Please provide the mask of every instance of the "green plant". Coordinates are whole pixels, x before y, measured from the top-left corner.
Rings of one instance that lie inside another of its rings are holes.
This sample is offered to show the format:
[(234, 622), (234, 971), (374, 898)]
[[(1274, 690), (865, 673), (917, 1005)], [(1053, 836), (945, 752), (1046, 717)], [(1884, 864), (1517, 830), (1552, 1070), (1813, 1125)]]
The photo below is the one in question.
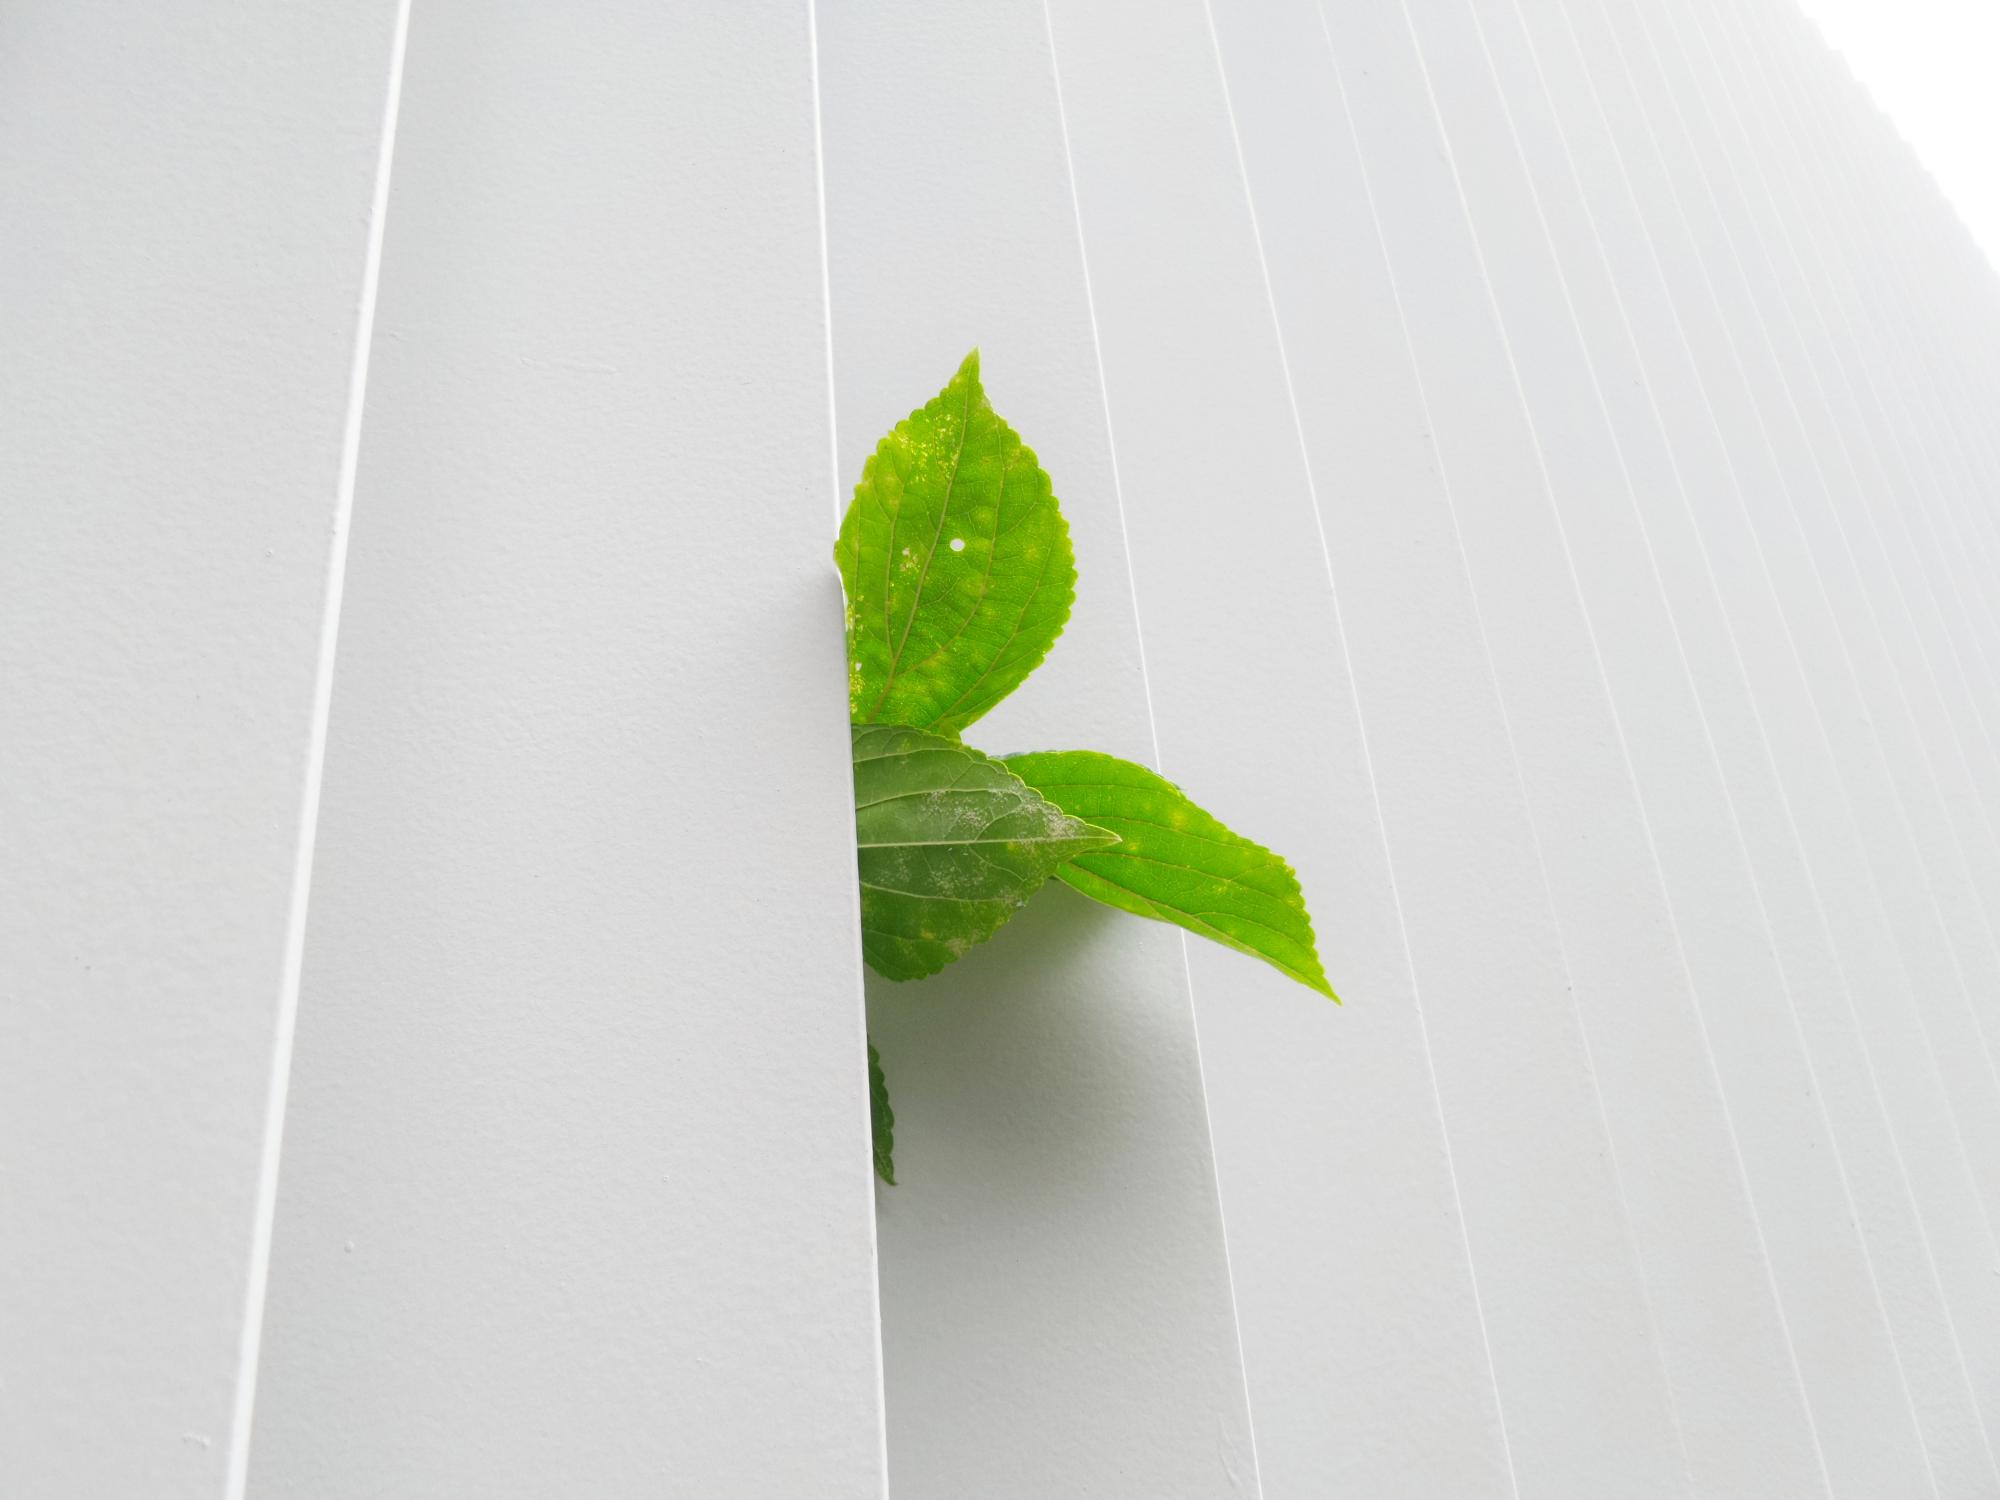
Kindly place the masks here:
[[(892, 981), (933, 975), (994, 934), (1050, 876), (1119, 910), (1175, 924), (1268, 963), (1310, 988), (1336, 1000), (1316, 954), (1312, 927), (1295, 874), (1282, 858), (1224, 826), (1168, 781), (1143, 766), (1093, 751), (1047, 751), (993, 758), (961, 742), (958, 735), (1021, 683), (1050, 651), (1069, 617), (1076, 575), (1068, 531), (1045, 471), (986, 400), (975, 350), (940, 394), (895, 427), (867, 460), (834, 549), (845, 588), (863, 952), (869, 967)], [(893, 1184), (893, 1119), (878, 1053), (869, 1046), (876, 1171)]]

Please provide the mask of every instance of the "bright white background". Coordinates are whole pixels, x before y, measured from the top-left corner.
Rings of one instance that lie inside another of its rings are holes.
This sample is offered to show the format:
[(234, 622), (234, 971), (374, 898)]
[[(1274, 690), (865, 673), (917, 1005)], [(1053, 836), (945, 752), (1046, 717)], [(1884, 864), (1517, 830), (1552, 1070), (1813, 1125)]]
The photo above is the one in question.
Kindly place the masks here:
[(1952, 200), (1989, 259), (2000, 263), (2000, 176), (1994, 171), (1994, 148), (2000, 141), (2000, 100), (1993, 87), (1994, 66), (2000, 61), (2000, 9), (1986, 0), (1801, 0), (1802, 6), (1883, 107)]

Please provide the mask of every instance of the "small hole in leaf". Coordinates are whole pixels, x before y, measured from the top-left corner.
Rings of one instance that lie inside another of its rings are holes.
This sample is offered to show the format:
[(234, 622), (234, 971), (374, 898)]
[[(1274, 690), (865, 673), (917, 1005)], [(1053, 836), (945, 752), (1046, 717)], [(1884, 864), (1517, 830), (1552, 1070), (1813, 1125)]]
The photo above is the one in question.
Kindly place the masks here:
[(962, 552), (965, 548), (966, 543), (963, 538), (953, 538), (950, 543), (950, 549), (954, 552)]

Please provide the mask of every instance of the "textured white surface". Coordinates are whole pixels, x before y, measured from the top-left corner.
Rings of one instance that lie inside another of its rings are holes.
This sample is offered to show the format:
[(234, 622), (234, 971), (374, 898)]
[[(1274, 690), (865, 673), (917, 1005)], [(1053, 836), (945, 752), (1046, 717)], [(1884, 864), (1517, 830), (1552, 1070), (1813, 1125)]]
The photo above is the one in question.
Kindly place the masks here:
[[(981, 9), (848, 0), (588, 10), (419, 0), (406, 80), (342, 631), (249, 1491), (253, 1495), (984, 1497), (1948, 1500), (2000, 1493), (2000, 441), (2000, 286), (1908, 150), (1786, 0), (1019, 0)], [(115, 29), (90, 10), (33, 5), (0, 23), (0, 265), (12, 287), (0, 450), (0, 1436), (9, 1495), (229, 1499), (225, 1460), (256, 1324), (256, 1199), (311, 758), (314, 686), (394, 19), (387, 3), (321, 21), (178, 13)], [(1233, 954), (1054, 891), (943, 978), (865, 993), (898, 1114), (899, 1188), (870, 1186), (833, 524), (869, 447), (979, 344), (992, 397), (1050, 469), (1076, 536), (1081, 596), (1054, 657), (971, 737), (987, 749), (1093, 746), (1154, 764), (1299, 866), (1342, 1009)]]
[[(1266, 1494), (1403, 1493), (1474, 1498), (1512, 1493), (1496, 1401), (1429, 1061), (1328, 566), (1210, 27), (1200, 0), (1142, 7), (1057, 4), (1054, 9), (1108, 384), (1165, 771), (1236, 828), (1274, 843), (1303, 872), (1330, 974), (1358, 1002), (1339, 1010), (1268, 969), (1205, 943), (1189, 947)], [(1287, 70), (1271, 8), (1237, 6), (1216, 17), (1231, 62), (1239, 46), (1266, 68), (1235, 101), (1258, 148), (1279, 128), (1304, 132), (1331, 107), (1322, 52), (1306, 49)], [(1285, 201), (1326, 228), (1321, 251), (1379, 265), (1371, 224), (1341, 218), (1332, 194)]]
[[(1864, 534), (1858, 548), (1843, 517), (1858, 489), (1853, 448), (1865, 445), (1866, 432), (1831, 413), (1824, 386), (1839, 375), (1801, 336), (1771, 250), (1762, 242), (1747, 194), (1725, 153), (1671, 33), (1655, 20), (1651, 42), (1672, 82), (1689, 98), (1680, 112), (1709, 203), (1731, 257), (1718, 281), (1732, 306), (1739, 291), (1756, 316), (1747, 322), (1746, 353), (1758, 377), (1764, 430), (1785, 463), (1791, 510), (1774, 506), (1778, 534), (1803, 566), (1798, 615), (1816, 624), (1821, 600), (1834, 628), (1824, 642), (1824, 660), (1836, 667), (1830, 699), (1863, 704), (1869, 728), (1853, 740), (1864, 758), (1879, 758), (1888, 773), (1877, 856), (1902, 894), (1917, 897), (1909, 926), (1928, 950), (1946, 962), (1931, 998), (1955, 1062), (1949, 1077), (1962, 1122), (1982, 1142), (2000, 1142), (2000, 1086), (1981, 1013), (2000, 986), (2000, 954), (1965, 846), (1989, 833), (1953, 727), (1939, 705), (1937, 670), (1916, 635), (1879, 542)], [(2000, 1151), (1983, 1149), (1974, 1156), (1991, 1202), (2000, 1190)], [(1876, 502), (1886, 508), (1899, 503), (1893, 490), (1877, 485)]]
[(559, 15), (542, 7), (429, 3), (413, 23), (343, 628), (250, 1485), (255, 1496), (728, 1494), (858, 1500), (882, 1494), (882, 1443), (849, 762), (837, 585), (828, 555), (833, 499), (807, 15), (792, 4), (736, 6), (708, 18), (636, 4)]
[[(1822, 1493), (1825, 1463), (1805, 1408), (1793, 1333), (1803, 1314), (1826, 1346), (1879, 1323), (1856, 1239), (1825, 1234), (1848, 1210), (1780, 975), (1774, 970), (1666, 605), (1558, 266), (1550, 252), (1476, 13), (1461, 0), (1412, 0), (1408, 7), (1474, 239), (1453, 280), (1487, 292), (1500, 324), (1500, 351), (1461, 359), (1441, 342), (1435, 362), (1455, 370), (1468, 407), (1507, 409), (1489, 393), (1514, 391), (1528, 420), (1525, 438), (1486, 443), (1476, 498), (1463, 506), (1468, 543), (1523, 762), (1697, 1493)], [(1822, 1407), (1836, 1407), (1849, 1382), (1842, 1360), (1810, 1368)], [(1776, 1299), (1772, 1257), (1794, 1284), (1791, 1308)], [(1494, 504), (1502, 472), (1514, 484), (1514, 504)], [(1461, 299), (1461, 321), (1477, 324), (1476, 304)], [(1745, 1183), (1760, 1187), (1761, 1213), (1750, 1205)]]
[(314, 11), (201, 3), (141, 10), (30, 1), (0, 20), (0, 664), (0, 1349), (0, 1488), (25, 1497), (220, 1497), (226, 1485), (274, 1046), (279, 1029), (328, 572), (395, 17), (391, 0)]
[[(1661, 88), (1651, 49), (1628, 8), (1576, 5), (1570, 8), (1599, 79), (1596, 97), (1607, 110), (1663, 281), (1673, 334), (1691, 352), (1703, 408), (1681, 453), (1699, 468), (1687, 491), (1775, 751), (1783, 781), (1877, 1067), (1891, 1088), (1906, 1167), (1927, 1177), (1923, 1196), (1951, 1206), (1948, 1228), (1971, 1229), (1970, 1205), (1952, 1192), (1950, 1165), (1966, 1163), (1955, 1118), (1932, 1084), (1938, 1060), (1920, 1016), (1937, 994), (1916, 967), (1941, 961), (1935, 934), (1911, 931), (1911, 892), (1875, 869), (1875, 854), (1882, 846), (1881, 761), (1861, 753), (1867, 720), (1827, 699), (1852, 684), (1830, 641), (1825, 601), (1779, 515), (1789, 515), (1790, 479), (1762, 419), (1763, 405), (1785, 400), (1784, 388), (1769, 366), (1749, 367), (1760, 325), (1678, 125), (1675, 100)], [(1896, 1368), (1910, 1384), (1933, 1467), (1979, 1464), (1977, 1433), (1941, 1372), (1920, 1377), (1898, 1349)], [(1892, 1401), (1876, 1404), (1877, 1420), (1841, 1438), (1865, 1444), (1889, 1443), (1897, 1430)], [(1857, 1377), (1872, 1366), (1853, 1361)]]
[[(1970, 834), (1960, 846), (1973, 862), (1975, 886), (1990, 895), (2000, 890), (1990, 871), (1994, 849), (1981, 795), (1971, 784), (1971, 764), (1985, 748), (1979, 702), (1956, 641), (1975, 646), (1981, 637), (1949, 634), (1945, 610), (1960, 611), (1979, 588), (1961, 594), (1957, 563), (1935, 547), (1920, 555), (1915, 540), (1932, 525), (1932, 507), (1954, 495), (1937, 464), (1948, 457), (1941, 435), (1926, 438), (1920, 455), (1914, 446), (1929, 420), (1886, 398), (1887, 376), (1900, 355), (1881, 340), (1867, 301), (1850, 277), (1843, 295), (1831, 294), (1844, 273), (1805, 198), (1821, 167), (1810, 152), (1796, 155), (1789, 122), (1729, 105), (1710, 93), (1717, 126), (1739, 125), (1722, 143), (1753, 180), (1747, 201), (1756, 209), (1762, 252), (1784, 258), (1778, 281), (1787, 293), (1789, 324), (1812, 339), (1805, 363), (1846, 444), (1859, 494), (1844, 508), (1855, 557), (1874, 564), (1881, 598), (1911, 625), (1920, 625), (1930, 652), (1924, 665), (1940, 669), (1927, 700), (1934, 716), (1923, 735), (1958, 782), (1949, 794), (1950, 814)], [(2000, 1388), (1990, 1277), (1965, 1277), (1973, 1294), (1959, 1298), (1958, 1352), (1978, 1395), (1984, 1426), (1967, 1434), (1973, 1472), (1992, 1483), (1996, 1477), (1994, 1440)], [(1695, 12), (1700, 29), (1683, 26), (1681, 40), (1694, 68), (1725, 84), (1741, 44), (1731, 17)], [(1990, 1037), (1995, 1011), (1990, 990), (1982, 992), (1974, 1012)], [(1991, 1220), (1973, 1215), (1971, 1228)]]
[[(1635, 505), (1685, 659), (1697, 713), (1722, 780), (1724, 823), (1684, 797), (1660, 802), (1655, 835), (1684, 861), (1714, 860), (1739, 840), (1747, 872), (1721, 867), (1681, 885), (1704, 926), (1682, 921), (1692, 958), (1706, 945), (1716, 992), (1709, 1008), (1787, 1321), (1835, 1491), (1923, 1470), (1896, 1363), (1909, 1364), (1919, 1338), (1962, 1412), (1966, 1397), (1920, 1229), (1852, 1005), (1870, 996), (1842, 970), (1778, 760), (1797, 727), (1782, 696), (1762, 703), (1744, 671), (1744, 649), (1723, 592), (1746, 559), (1734, 532), (1708, 517), (1736, 483), (1711, 429), (1708, 385), (1689, 352), (1648, 231), (1630, 195), (1619, 133), (1608, 131), (1560, 7), (1539, 3), (1485, 31), (1580, 323), (1586, 335)], [(1808, 1072), (1783, 1047), (1783, 1013), (1796, 1017)], [(1822, 1110), (1825, 1129), (1785, 1139), (1784, 1116), (1806, 1126)], [(1614, 674), (1614, 690), (1662, 691), (1661, 686)], [(1898, 1346), (1888, 1344), (1882, 1299), (1890, 1302)], [(1836, 1424), (1825, 1413), (1860, 1409), (1868, 1418)], [(1654, 762), (1656, 776), (1672, 785), (1672, 759)], [(1760, 1011), (1771, 1054), (1754, 1046)], [(1616, 120), (1627, 95), (1605, 89)], [(1652, 759), (1653, 746), (1633, 739), (1635, 758)], [(1599, 549), (1583, 548), (1578, 557), (1590, 570)]]
[[(1865, 100), (1857, 101), (1836, 85), (1837, 68), (1816, 67), (1816, 43), (1784, 45), (1797, 20), (1788, 16), (1780, 25), (1773, 72), (1788, 75), (1798, 135), (1805, 141), (1833, 141), (1841, 150), (1831, 165), (1842, 182), (1830, 196), (1841, 216), (1822, 236), (1822, 246), (1859, 268), (1860, 287), (1850, 303), (1894, 335), (1904, 360), (1881, 360), (1874, 369), (1902, 372), (1913, 400), (1928, 417), (1928, 455), (1978, 470), (1980, 448), (1991, 428), (1989, 413), (1968, 425), (1957, 425), (1962, 386), (1948, 349), (1958, 322), (1975, 313), (1988, 272), (1968, 284), (1933, 264), (1938, 248), (1949, 245), (1957, 227), (1944, 221), (1940, 201), (1913, 202), (1904, 180), (1912, 176), (1899, 143), (1888, 175), (1877, 179), (1873, 155), (1890, 140), (1886, 125)], [(1993, 1333), (1994, 1266), (2000, 1261), (1992, 1233), (1994, 1204), (1989, 1196), (1980, 1211), (1933, 1215), (1932, 1231), (1940, 1266), (1959, 1309), (1961, 1341), (1978, 1388), (1989, 1450), (2000, 1436), (2000, 1374), (1992, 1368), (2000, 1337)], [(1991, 524), (1992, 470), (1959, 497), (1931, 492), (1924, 500), (1952, 536), (1951, 549), (1978, 558)], [(1954, 282), (1961, 288), (1949, 315), (1909, 316)], [(1991, 610), (1990, 568), (1978, 564), (1972, 597)], [(1887, 216), (1856, 212), (1858, 183), (1863, 207), (1872, 197), (1898, 206)], [(1962, 1148), (1991, 1153), (1993, 1140), (1965, 1135)], [(1997, 1009), (1989, 993), (1979, 998), (1990, 1036)], [(1884, 241), (1897, 229), (1912, 236), (1900, 246)]]
[[(1457, 195), (1404, 14), (1321, 7), (1330, 88), (1341, 89), (1360, 174), (1353, 212), (1372, 212), (1392, 281), (1354, 297), (1372, 307), (1392, 298), (1415, 380), (1401, 404), (1354, 427), (1365, 452), (1390, 431), (1414, 439), (1413, 466), (1386, 481), (1358, 468), (1341, 505), (1329, 489), (1328, 539), (1350, 619), (1367, 619), (1370, 663), (1361, 676), (1362, 703), (1385, 730), (1378, 766), (1418, 974), (1427, 1004), (1516, 1473), (1523, 1492), (1673, 1494), (1682, 1490), (1683, 1447), (1633, 1233), (1638, 1226), (1605, 1123), (1604, 1079), (1586, 1043), (1579, 1006), (1593, 998), (1566, 949), (1539, 812), (1557, 766), (1544, 759), (1556, 724), (1523, 724), (1528, 712), (1572, 714), (1586, 772), (1603, 706), (1576, 677), (1575, 597), (1549, 596), (1536, 616), (1505, 593), (1506, 510), (1520, 509), (1521, 565), (1534, 567), (1535, 516), (1547, 513), (1518, 401), (1509, 390)], [(1346, 387), (1320, 388), (1307, 426), (1343, 429), (1357, 403)], [(1298, 343), (1318, 345), (1328, 366), (1341, 359), (1339, 328), (1302, 323)], [(1445, 645), (1445, 619), (1457, 624), (1449, 658), (1413, 661), (1413, 644)], [(1519, 1192), (1518, 1163), (1536, 1162), (1537, 1191)], [(1380, 561), (1393, 555), (1408, 572), (1388, 577)], [(1323, 471), (1337, 484), (1341, 459), (1330, 453)], [(1533, 655), (1556, 652), (1538, 677)]]
[[(963, 963), (917, 987), (870, 980), (871, 1023), (896, 1108), (899, 1187), (880, 1193), (883, 1319), (893, 1490), (903, 1500), (1093, 1494), (1220, 1500), (1259, 1493), (1181, 940), (1173, 928), (1136, 922), (1056, 887)], [(1050, 472), (1071, 528), (1080, 577), (1075, 612), (1049, 661), (969, 738), (989, 751), (1089, 747), (1151, 763), (1155, 753), (1057, 85), (1043, 12), (1036, 0), (1019, 0), (978, 13), (920, 4), (833, 4), (820, 15), (841, 477), (850, 485), (879, 436), (939, 387), (975, 343), (992, 399)]]

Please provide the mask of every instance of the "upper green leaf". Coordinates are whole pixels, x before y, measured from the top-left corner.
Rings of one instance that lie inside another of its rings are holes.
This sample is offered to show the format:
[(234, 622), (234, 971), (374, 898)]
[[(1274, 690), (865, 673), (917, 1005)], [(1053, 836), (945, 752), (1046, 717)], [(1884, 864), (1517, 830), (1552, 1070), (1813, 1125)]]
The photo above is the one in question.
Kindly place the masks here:
[(1281, 857), (1232, 831), (1191, 801), (1180, 789), (1147, 768), (1098, 752), (1067, 751), (1015, 755), (1002, 763), (1066, 812), (1119, 834), (1118, 845), (1081, 854), (1058, 872), (1059, 878), (1085, 894), (1127, 912), (1171, 922), (1267, 962), (1307, 986), (1337, 1000), (1316, 954), (1312, 926), (1295, 873)]
[(867, 1044), (872, 1143), (875, 1172), (888, 1184), (895, 1185), (893, 1158), (893, 1138), (894, 1114), (889, 1102), (885, 1077), (877, 1050), (871, 1042)]
[(931, 975), (992, 935), (1068, 857), (1117, 842), (1115, 835), (1066, 814), (997, 762), (949, 738), (900, 725), (855, 725), (852, 732), (864, 959), (878, 972), (895, 981)]
[(1075, 571), (1068, 533), (1047, 476), (984, 396), (975, 349), (939, 396), (896, 426), (867, 461), (839, 534), (835, 552), (847, 593), (851, 718), (858, 723), (883, 722), (961, 731), (1000, 701), (1040, 663), (1060, 634), (1073, 601)]

